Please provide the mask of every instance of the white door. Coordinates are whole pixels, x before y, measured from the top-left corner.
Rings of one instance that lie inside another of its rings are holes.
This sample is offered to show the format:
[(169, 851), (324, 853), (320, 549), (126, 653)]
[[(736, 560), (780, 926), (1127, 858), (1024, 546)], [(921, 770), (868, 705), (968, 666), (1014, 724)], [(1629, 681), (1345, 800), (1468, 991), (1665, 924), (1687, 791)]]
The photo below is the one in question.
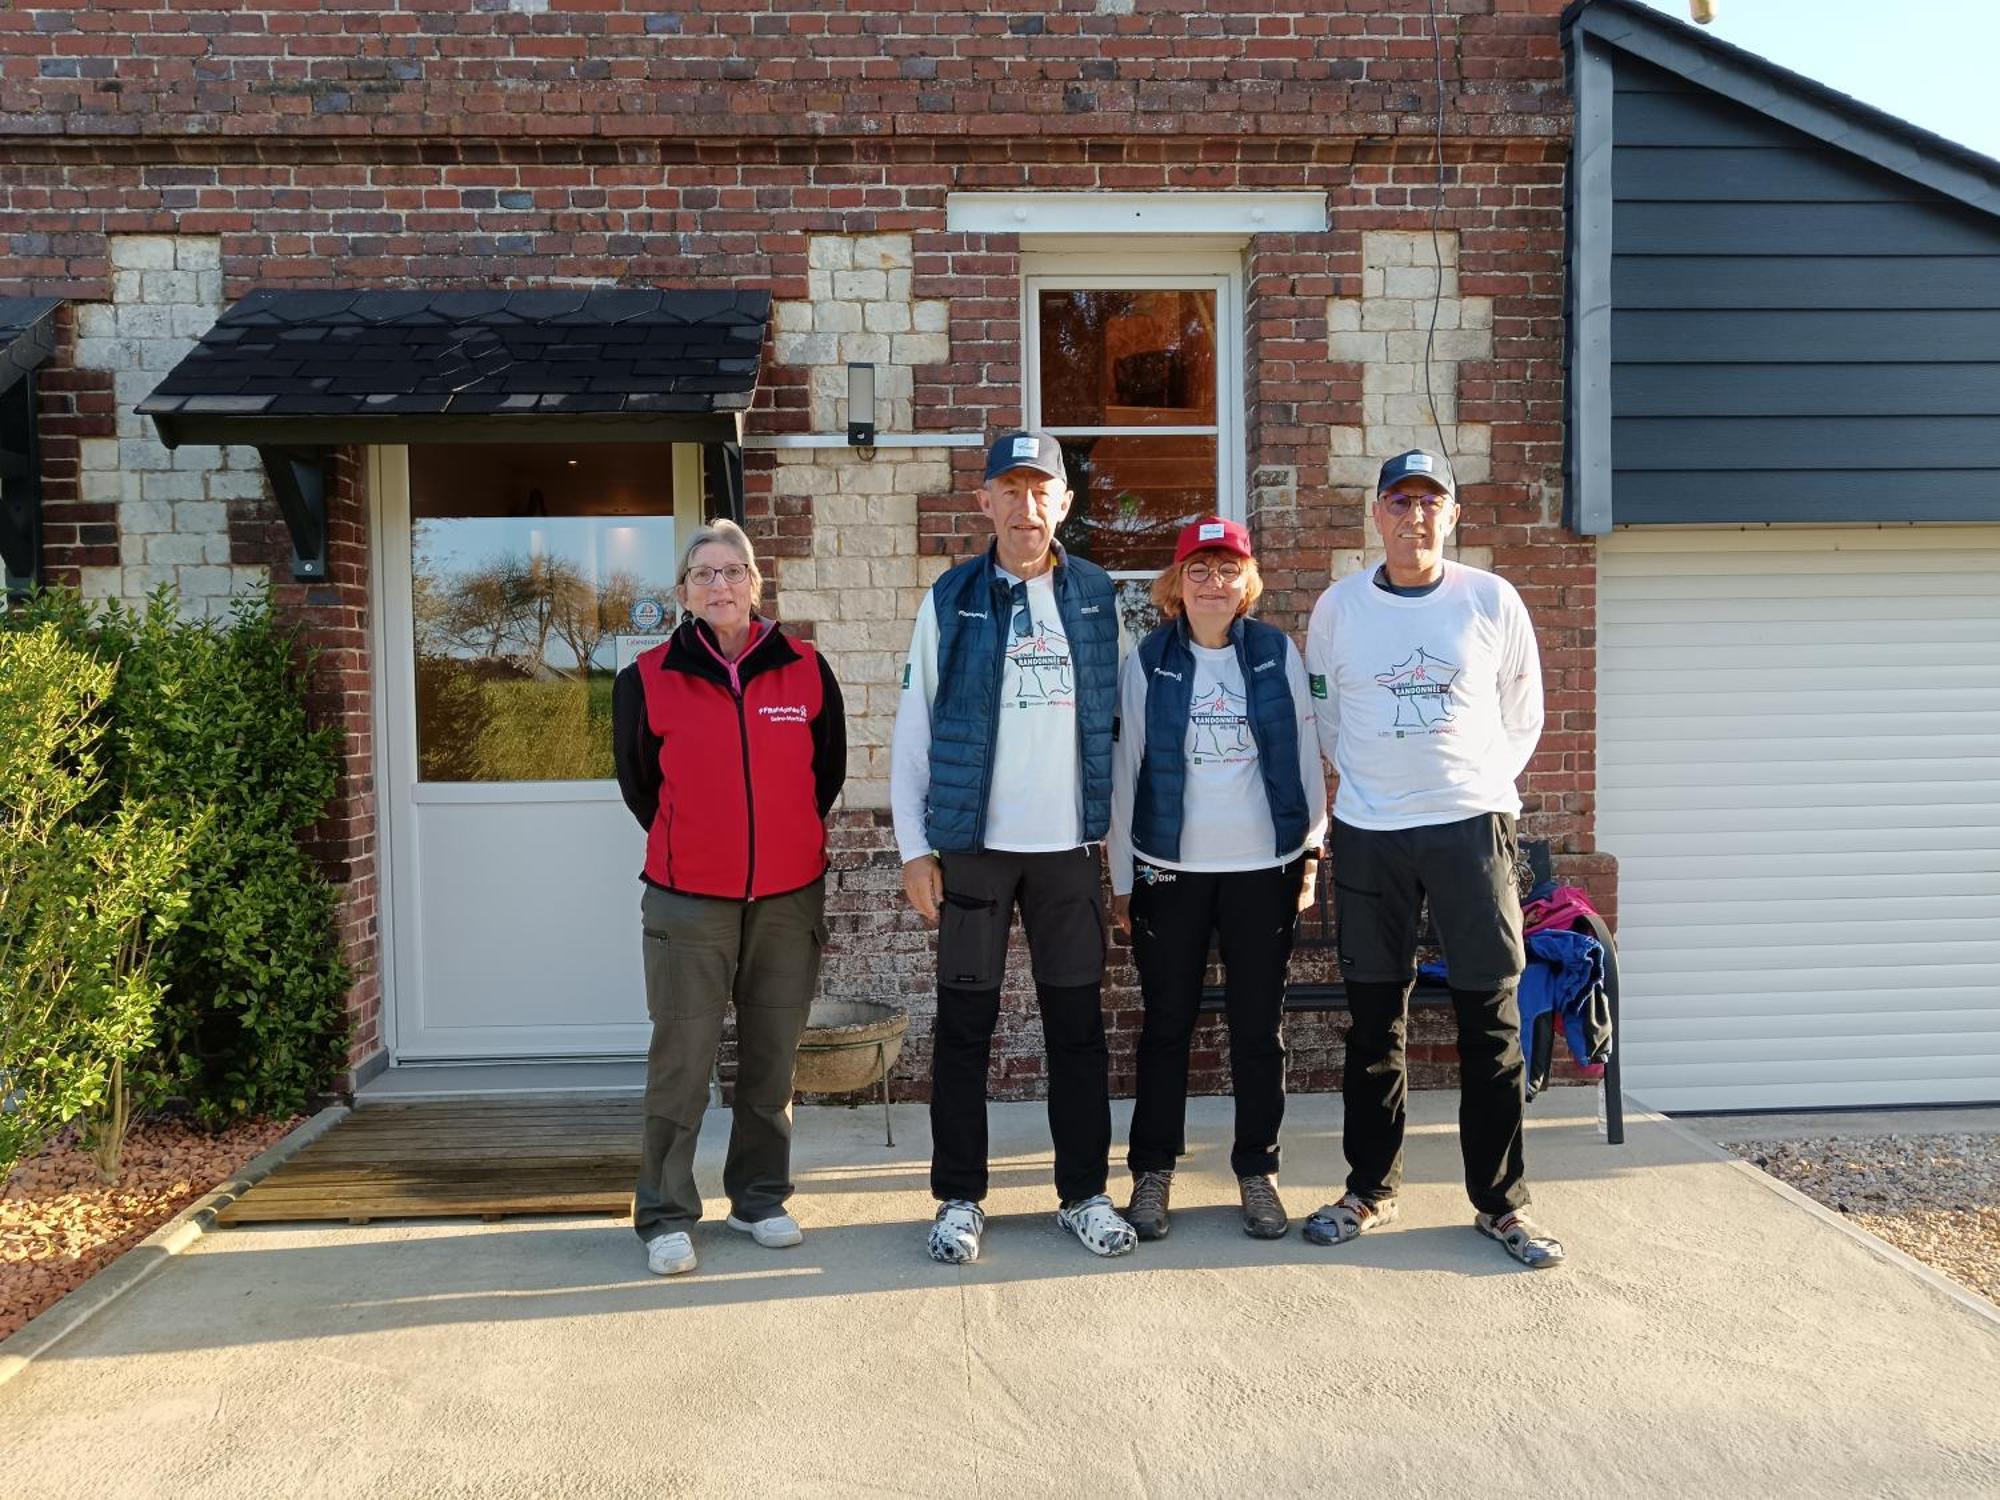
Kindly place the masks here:
[(1631, 530), (1606, 537), (1599, 552), (1599, 845), (1619, 859), (1619, 935), (1628, 1088), (1649, 1105), (1667, 1110), (1770, 1109), (2000, 1100), (2000, 528)]
[(380, 768), (386, 864), (389, 1045), (396, 1062), (643, 1054), (649, 1033), (642, 989), (638, 913), (644, 838), (610, 777), (610, 685), (616, 670), (671, 629), (677, 545), (700, 520), (700, 452), (689, 445), (548, 445), (376, 448), (371, 475), (378, 543)]

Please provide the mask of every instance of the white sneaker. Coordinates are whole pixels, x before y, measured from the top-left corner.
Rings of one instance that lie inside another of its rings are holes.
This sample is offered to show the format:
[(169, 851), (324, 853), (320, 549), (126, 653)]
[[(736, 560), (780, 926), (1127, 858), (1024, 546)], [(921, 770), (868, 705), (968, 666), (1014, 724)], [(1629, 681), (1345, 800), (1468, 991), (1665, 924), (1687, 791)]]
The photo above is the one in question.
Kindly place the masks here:
[(966, 1200), (946, 1200), (940, 1204), (928, 1240), (929, 1253), (934, 1260), (950, 1264), (962, 1264), (977, 1261), (984, 1222), (983, 1210), (976, 1204)]
[(753, 1222), (744, 1221), (732, 1214), (725, 1221), (728, 1228), (751, 1235), (757, 1244), (766, 1248), (783, 1248), (797, 1245), (802, 1242), (803, 1235), (800, 1227), (790, 1215), (782, 1212), (769, 1218)]
[(663, 1276), (684, 1273), (694, 1269), (697, 1262), (690, 1235), (684, 1232), (660, 1234), (646, 1243), (648, 1269), (654, 1274)]
[(1094, 1254), (1106, 1257), (1120, 1256), (1133, 1251), (1138, 1237), (1132, 1225), (1117, 1213), (1108, 1196), (1101, 1194), (1058, 1209), (1056, 1217), (1059, 1225), (1073, 1234)]

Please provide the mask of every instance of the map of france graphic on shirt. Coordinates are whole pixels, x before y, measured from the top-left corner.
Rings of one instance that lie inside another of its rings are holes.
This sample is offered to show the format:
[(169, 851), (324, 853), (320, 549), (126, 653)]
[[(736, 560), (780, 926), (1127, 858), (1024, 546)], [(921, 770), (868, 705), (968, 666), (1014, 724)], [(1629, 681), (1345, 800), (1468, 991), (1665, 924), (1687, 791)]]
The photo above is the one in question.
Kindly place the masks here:
[(1450, 691), (1462, 668), (1445, 661), (1418, 647), (1411, 655), (1387, 671), (1375, 673), (1375, 681), (1396, 698), (1396, 715), (1393, 728), (1399, 738), (1411, 733), (1449, 733), (1453, 715)]
[(1073, 665), (1068, 639), (1057, 623), (1037, 619), (1035, 633), (1029, 637), (1010, 636), (1007, 644), (1002, 703), (1021, 708), (1073, 708), (1075, 700)]
[(1193, 757), (1196, 763), (1240, 763), (1254, 758), (1255, 750), (1249, 731), (1246, 697), (1218, 681), (1190, 704), (1189, 723), (1194, 736)]

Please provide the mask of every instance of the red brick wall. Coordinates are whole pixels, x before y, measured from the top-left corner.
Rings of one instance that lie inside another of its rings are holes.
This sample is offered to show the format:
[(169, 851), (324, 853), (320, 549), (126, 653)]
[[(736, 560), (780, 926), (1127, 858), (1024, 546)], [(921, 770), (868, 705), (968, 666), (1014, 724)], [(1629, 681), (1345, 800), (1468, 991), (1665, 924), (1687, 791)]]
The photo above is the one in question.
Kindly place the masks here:
[[(108, 296), (107, 233), (218, 234), (229, 296), (255, 285), (540, 285), (555, 279), (768, 287), (781, 301), (806, 297), (806, 237), (831, 232), (912, 234), (915, 297), (951, 302), (950, 362), (916, 372), (919, 428), (984, 431), (1019, 419), (1019, 240), (947, 231), (945, 195), (957, 190), (1323, 190), (1333, 210), (1328, 234), (1258, 236), (1246, 260), (1246, 432), (1252, 515), (1268, 580), (1265, 616), (1299, 632), (1336, 548), (1360, 545), (1355, 498), (1328, 490), (1328, 427), (1358, 423), (1359, 369), (1328, 358), (1326, 299), (1358, 292), (1360, 232), (1427, 224), (1433, 59), (1423, 0), (1359, 0), (1312, 14), (1244, 0), (1100, 16), (1087, 2), (966, 16), (885, 3), (817, 7), (753, 0), (669, 12), (616, 0), (558, 0), (539, 16), (489, 8), (484, 0), (346, 11), (303, 1), (139, 3), (0, 12), (0, 289)], [(1492, 425), (1492, 481), (1466, 491), (1465, 542), (1488, 547), (1536, 612), (1549, 684), (1549, 734), (1527, 777), (1530, 833), (1555, 839), (1567, 867), (1610, 901), (1611, 863), (1592, 853), (1592, 548), (1560, 530), (1562, 175), (1569, 126), (1555, 22), (1561, 0), (1439, 0), (1446, 19), (1446, 229), (1459, 235), (1462, 294), (1494, 298), (1494, 357), (1462, 372), (1463, 419)], [(336, 490), (332, 578), (277, 590), (321, 647), (320, 702), (349, 728), (347, 783), (314, 848), (345, 881), (343, 938), (356, 965), (357, 1061), (377, 1046), (380, 1000), (366, 509), (351, 455)], [(836, 817), (829, 992), (906, 999), (918, 1012), (900, 1076), (926, 1075), (932, 938), (903, 907), (885, 815), (857, 811)], [(60, 359), (43, 380), (52, 565), (99, 562), (112, 516), (75, 500), (75, 433), (110, 434), (110, 381)], [(957, 452), (952, 493), (919, 497), (924, 549), (957, 556), (980, 544), (976, 452)], [(771, 495), (769, 456), (752, 453), (746, 477), (752, 530), (771, 556), (811, 550), (810, 503)], [(1032, 1003), (1015, 988), (1002, 1025), (995, 1092), (1032, 1095), (1041, 1070)], [(808, 427), (804, 373), (765, 363), (753, 431)], [(1338, 1077), (1338, 1027), (1307, 1020), (1292, 1027), (1294, 1086), (1326, 1087)], [(1138, 1001), (1119, 953), (1108, 1003), (1120, 1082), (1128, 1084)], [(247, 506), (234, 523), (238, 558), (284, 559), (282, 528)], [(1417, 1077), (1434, 1083), (1444, 1066), (1435, 1016), (1412, 1039)], [(1196, 1087), (1222, 1085), (1219, 1031), (1199, 1034)]]
[(75, 313), (66, 303), (57, 313), (57, 348), (53, 359), (37, 372), (37, 421), (42, 479), (42, 557), (45, 583), (76, 587), (83, 566), (115, 565), (119, 560), (116, 505), (106, 501), (85, 502), (80, 495), (80, 440), (113, 436), (116, 430), (111, 374), (75, 368)]

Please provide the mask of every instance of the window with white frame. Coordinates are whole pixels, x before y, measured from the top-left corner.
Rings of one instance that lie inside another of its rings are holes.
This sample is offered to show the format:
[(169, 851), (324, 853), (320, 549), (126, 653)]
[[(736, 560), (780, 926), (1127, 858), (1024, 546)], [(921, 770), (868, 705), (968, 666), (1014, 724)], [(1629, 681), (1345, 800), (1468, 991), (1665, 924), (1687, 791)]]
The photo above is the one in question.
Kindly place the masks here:
[[(1120, 584), (1121, 616), (1138, 633), (1152, 614), (1145, 595), (1151, 580), (1171, 562), (1178, 531), (1189, 521), (1213, 514), (1242, 518), (1240, 277), (1211, 257), (1201, 271), (1180, 272), (1158, 264), (1141, 273), (1092, 269), (1080, 256), (1031, 259), (1024, 285), (1026, 408), (1031, 423), (1060, 439), (1076, 499), (1058, 535), (1065, 548), (1106, 568)], [(1114, 254), (1096, 258), (1103, 267), (1152, 257)]]

